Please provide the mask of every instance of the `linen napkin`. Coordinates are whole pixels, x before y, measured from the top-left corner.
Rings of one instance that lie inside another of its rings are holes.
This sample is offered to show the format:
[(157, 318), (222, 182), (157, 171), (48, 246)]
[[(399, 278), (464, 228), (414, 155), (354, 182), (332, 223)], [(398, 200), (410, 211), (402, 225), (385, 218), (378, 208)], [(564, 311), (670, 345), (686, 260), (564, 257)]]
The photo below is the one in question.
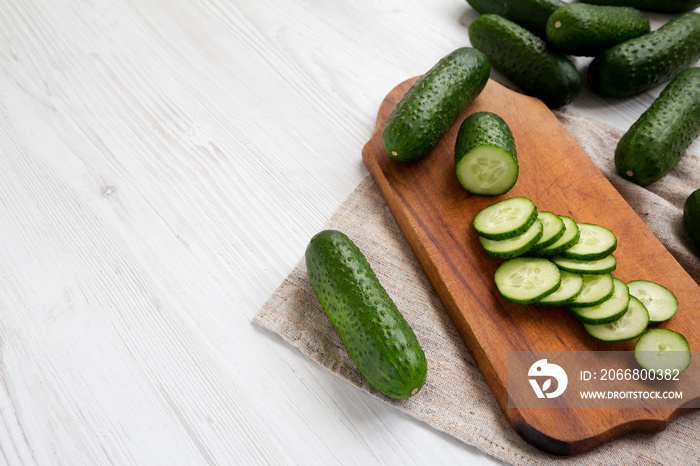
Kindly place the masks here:
[[(693, 411), (680, 416), (659, 434), (634, 433), (610, 441), (589, 452), (573, 457), (559, 457), (542, 452), (525, 442), (511, 427), (411, 250), (372, 179), (369, 174), (343, 203), (329, 221), (327, 228), (340, 230), (349, 236), (365, 254), (380, 281), (392, 297), (419, 339), (428, 359), (429, 371), (426, 383), (419, 394), (407, 400), (392, 400), (370, 387), (356, 368), (310, 287), (303, 258), (262, 307), (254, 318), (254, 323), (279, 335), (291, 345), (342, 379), (393, 406), (397, 409), (502, 461), (514, 464), (659, 464), (677, 464), (700, 457), (700, 411)], [(613, 160), (614, 149), (623, 131), (587, 118), (572, 110), (559, 110), (555, 115), (653, 232), (696, 281), (700, 284), (700, 262), (698, 254), (683, 225), (682, 210), (686, 198), (695, 189), (700, 188), (699, 157), (687, 154), (670, 174), (645, 189), (619, 177), (615, 172)]]

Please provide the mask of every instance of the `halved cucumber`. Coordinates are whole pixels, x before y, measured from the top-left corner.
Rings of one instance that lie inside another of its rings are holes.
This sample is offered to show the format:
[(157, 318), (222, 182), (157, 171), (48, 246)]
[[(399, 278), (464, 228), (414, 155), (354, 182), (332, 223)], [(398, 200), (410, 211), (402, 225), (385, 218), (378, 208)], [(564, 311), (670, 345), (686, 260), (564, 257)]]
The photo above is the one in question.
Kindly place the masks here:
[(596, 275), (610, 273), (616, 269), (617, 261), (615, 257), (611, 254), (601, 259), (591, 261), (572, 259), (557, 255), (550, 259), (561, 269), (572, 273)]
[(601, 275), (582, 275), (584, 282), (583, 288), (580, 294), (567, 305), (570, 307), (583, 307), (594, 306), (599, 304), (611, 297), (614, 291), (614, 282), (611, 274), (605, 274)]
[(648, 311), (650, 316), (650, 322), (655, 323), (662, 322), (671, 318), (676, 312), (678, 308), (678, 303), (677, 299), (673, 293), (665, 287), (657, 283), (645, 280), (633, 280), (628, 283), (630, 294), (636, 297), (644, 304)]
[(541, 211), (537, 214), (539, 219), (543, 225), (543, 234), (539, 241), (532, 247), (534, 248), (541, 249), (549, 246), (555, 243), (558, 239), (562, 237), (565, 231), (564, 223), (561, 217), (551, 212), (545, 211)]
[(583, 285), (583, 278), (580, 274), (575, 274), (560, 270), (561, 281), (558, 289), (554, 292), (546, 296), (535, 303), (538, 306), (561, 306), (565, 305), (576, 297), (582, 291)]
[(572, 315), (582, 322), (593, 325), (606, 324), (620, 319), (627, 311), (628, 305), (630, 301), (630, 297), (627, 285), (621, 279), (613, 278), (614, 290), (612, 296), (598, 305), (585, 307), (573, 307), (569, 309)]
[(483, 248), (488, 255), (498, 258), (513, 258), (518, 256), (529, 250), (539, 239), (542, 236), (543, 228), (541, 221), (537, 218), (526, 232), (515, 237), (502, 240), (492, 240), (479, 236), (479, 240)]
[(495, 273), (494, 278), (497, 287), (502, 296), (508, 301), (520, 304), (528, 304), (536, 302), (556, 291), (560, 284), (561, 276), (559, 270), (551, 261), (541, 258), (526, 258), (518, 257), (507, 261), (500, 265)]
[(513, 197), (497, 202), (486, 207), (477, 213), (473, 221), (474, 226), (479, 235), (485, 238), (496, 240), (508, 239), (519, 235), (525, 232), (537, 218), (537, 210), (535, 204), (530, 199), (523, 197)]
[(636, 338), (646, 330), (649, 322), (649, 316), (647, 311), (643, 304), (636, 298), (630, 297), (629, 304), (621, 318), (612, 322), (598, 325), (587, 324), (583, 324), (586, 331), (595, 339), (607, 342), (616, 342), (627, 341)]
[(658, 371), (660, 370), (664, 372), (677, 370), (682, 373), (690, 364), (691, 355), (689, 346), (687, 341), (683, 335), (677, 332), (667, 329), (656, 328), (649, 330), (640, 337), (635, 346), (635, 359), (642, 368), (649, 370)]
[(565, 226), (565, 230), (562, 236), (555, 242), (549, 246), (543, 248), (533, 247), (529, 252), (530, 255), (539, 257), (552, 256), (558, 254), (574, 245), (579, 239), (580, 233), (576, 222), (572, 218), (565, 216), (560, 216)]
[(563, 257), (580, 260), (595, 260), (603, 258), (612, 253), (617, 248), (617, 239), (612, 231), (600, 225), (585, 223), (578, 223), (577, 225), (580, 232), (580, 236), (578, 242), (570, 248), (560, 252)]

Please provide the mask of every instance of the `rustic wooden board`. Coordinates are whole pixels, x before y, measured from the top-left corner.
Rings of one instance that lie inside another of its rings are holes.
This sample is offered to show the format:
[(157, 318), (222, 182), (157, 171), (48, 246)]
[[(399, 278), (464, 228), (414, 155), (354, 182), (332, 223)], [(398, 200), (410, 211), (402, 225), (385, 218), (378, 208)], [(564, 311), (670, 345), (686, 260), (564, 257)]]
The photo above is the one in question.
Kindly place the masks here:
[[(616, 254), (619, 266), (613, 275), (623, 280), (648, 279), (669, 286), (679, 298), (680, 310), (666, 326), (684, 333), (692, 348), (700, 348), (700, 326), (694, 312), (700, 308), (700, 288), (670, 254), (598, 169), (548, 108), (538, 100), (519, 94), (491, 81), (436, 147), (423, 160), (407, 163), (395, 162), (387, 156), (380, 139), (386, 117), (417, 77), (394, 87), (380, 106), (375, 133), (363, 149), (363, 159), (408, 241), (511, 424), (529, 442), (546, 451), (561, 454), (574, 454), (588, 450), (616, 436), (633, 431), (659, 431), (686, 408), (630, 409), (599, 408), (595, 409), (509, 409), (507, 391), (508, 351), (632, 351), (634, 342), (611, 344), (597, 342), (562, 308), (543, 309), (512, 304), (500, 298), (493, 282), (493, 273), (502, 261), (488, 257), (481, 248), (471, 222), (480, 209), (500, 199), (515, 196), (528, 196), (540, 209), (570, 216), (577, 221), (602, 224), (617, 233), (619, 244)], [(454, 174), (453, 149), (455, 137), (462, 119), (473, 112), (486, 110), (499, 114), (513, 130), (520, 163), (520, 179), (508, 194), (496, 197), (474, 196), (461, 188)]]

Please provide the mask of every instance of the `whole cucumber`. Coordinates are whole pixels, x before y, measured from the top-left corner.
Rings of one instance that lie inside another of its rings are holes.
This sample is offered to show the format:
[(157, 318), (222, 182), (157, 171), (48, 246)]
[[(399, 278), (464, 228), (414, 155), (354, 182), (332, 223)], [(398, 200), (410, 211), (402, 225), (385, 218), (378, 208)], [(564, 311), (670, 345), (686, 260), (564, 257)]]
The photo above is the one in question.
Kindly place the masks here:
[(579, 0), (586, 3), (601, 5), (626, 6), (633, 7), (638, 9), (661, 12), (672, 13), (682, 13), (690, 11), (700, 6), (700, 0)]
[(625, 97), (637, 94), (671, 79), (681, 71), (696, 62), (700, 57), (700, 13), (690, 12), (676, 17), (658, 29), (636, 38), (624, 42), (609, 49), (594, 59), (589, 66), (588, 73), (589, 82), (593, 90), (603, 95), (614, 97)]
[(467, 0), (468, 4), (481, 14), (494, 14), (502, 16), (516, 23), (544, 39), (546, 32), (546, 26), (549, 16), (556, 10), (566, 5), (565, 1), (559, 0)]
[(629, 7), (601, 6), (577, 3), (567, 5), (555, 11), (550, 17), (547, 24), (547, 41), (562, 53), (578, 56), (596, 56), (613, 46), (650, 32), (650, 23), (648, 18), (639, 10)]
[(579, 94), (582, 86), (580, 74), (573, 63), (565, 57), (548, 49), (545, 41), (513, 22), (501, 16), (490, 14), (484, 14), (474, 19), (467, 29), (472, 46), (484, 52), (492, 66), (520, 88), (525, 94), (539, 98), (550, 107), (559, 107), (569, 103)]
[(333, 230), (324, 230), (313, 237), (307, 247), (305, 255), (308, 276), (313, 290), (352, 359), (363, 376), (371, 386), (391, 398), (404, 399), (416, 394), (424, 384), (427, 376), (427, 359), (413, 331), (379, 281), (363, 253), (344, 233)]
[(478, 50), (468, 47), (462, 47), (446, 56), (416, 81), (400, 100), (389, 116), (382, 134), (383, 142), (387, 153), (394, 159), (400, 161), (412, 161), (423, 157), (429, 152), (467, 106), (481, 93), (489, 78), (490, 68), (486, 56)]
[(690, 194), (684, 203), (683, 220), (687, 230), (693, 242), (698, 250), (700, 250), (700, 189), (697, 189)]
[(676, 76), (664, 89), (659, 96), (622, 137), (618, 143), (615, 153), (615, 164), (617, 172), (623, 177), (637, 184), (644, 186), (656, 181), (668, 173), (678, 162), (688, 147), (700, 133), (700, 68), (688, 68)]

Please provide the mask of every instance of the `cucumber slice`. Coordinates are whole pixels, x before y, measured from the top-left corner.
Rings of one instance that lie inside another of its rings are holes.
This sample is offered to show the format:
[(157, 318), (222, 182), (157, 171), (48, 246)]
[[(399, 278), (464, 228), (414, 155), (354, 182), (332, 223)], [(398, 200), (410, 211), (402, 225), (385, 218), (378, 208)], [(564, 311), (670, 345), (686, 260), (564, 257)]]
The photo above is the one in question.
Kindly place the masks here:
[(575, 274), (560, 270), (561, 282), (559, 288), (550, 295), (546, 296), (535, 303), (538, 306), (560, 306), (565, 305), (576, 297), (583, 290), (583, 277), (579, 274)]
[(645, 280), (633, 280), (628, 283), (630, 294), (639, 299), (646, 307), (650, 315), (650, 321), (653, 323), (663, 322), (671, 318), (676, 312), (678, 308), (678, 303), (677, 299), (673, 293), (665, 287), (657, 283)]
[(583, 325), (586, 331), (595, 339), (607, 342), (618, 342), (631, 340), (643, 334), (647, 327), (649, 322), (649, 316), (647, 311), (643, 304), (636, 298), (630, 297), (629, 304), (621, 318), (612, 322), (603, 324), (596, 325), (584, 323)]
[(689, 346), (687, 341), (683, 335), (677, 332), (667, 329), (656, 328), (647, 331), (640, 337), (635, 346), (635, 358), (638, 364), (643, 368), (649, 370), (666, 372), (669, 369), (671, 376), (676, 375), (671, 372), (677, 370), (682, 373), (690, 364), (691, 355)]
[(507, 261), (500, 265), (495, 273), (494, 278), (497, 287), (502, 296), (508, 301), (520, 304), (529, 304), (538, 301), (557, 290), (560, 285), (561, 276), (559, 270), (551, 261), (541, 258), (528, 258), (518, 257)]
[(601, 259), (591, 261), (572, 259), (557, 255), (550, 259), (561, 269), (572, 273), (585, 274), (597, 274), (597, 275), (609, 273), (616, 269), (617, 261), (615, 257), (611, 254)]
[(627, 311), (630, 299), (628, 287), (623, 281), (613, 277), (614, 290), (612, 296), (598, 305), (585, 307), (574, 307), (569, 309), (572, 315), (582, 322), (593, 325), (599, 325), (614, 322), (621, 318)]
[(524, 233), (515, 237), (503, 240), (492, 240), (479, 236), (479, 240), (483, 248), (488, 255), (498, 258), (513, 258), (518, 256), (529, 250), (539, 239), (542, 236), (543, 228), (541, 221), (537, 218), (529, 229)]
[(565, 231), (564, 223), (560, 216), (547, 211), (541, 211), (537, 214), (539, 219), (543, 225), (543, 234), (539, 241), (532, 248), (541, 249), (547, 247), (555, 243), (558, 239), (562, 237)]
[(529, 252), (530, 255), (539, 257), (552, 256), (558, 254), (574, 245), (579, 239), (580, 233), (576, 222), (572, 218), (564, 216), (560, 216), (564, 224), (565, 228), (564, 234), (555, 242), (551, 245), (543, 248), (532, 248)]
[(570, 307), (583, 307), (594, 306), (599, 304), (611, 297), (614, 291), (614, 282), (611, 274), (595, 275), (587, 275), (582, 275), (584, 282), (583, 288), (580, 294), (567, 305)]
[(530, 199), (523, 197), (513, 197), (497, 202), (486, 207), (477, 213), (473, 221), (474, 226), (479, 235), (485, 238), (496, 240), (508, 239), (519, 235), (525, 232), (530, 227), (537, 217), (537, 210), (535, 204)]
[(612, 231), (600, 225), (585, 223), (577, 223), (580, 233), (580, 237), (577, 243), (568, 249), (561, 252), (562, 257), (580, 260), (595, 260), (604, 258), (613, 252), (617, 246), (617, 239)]

